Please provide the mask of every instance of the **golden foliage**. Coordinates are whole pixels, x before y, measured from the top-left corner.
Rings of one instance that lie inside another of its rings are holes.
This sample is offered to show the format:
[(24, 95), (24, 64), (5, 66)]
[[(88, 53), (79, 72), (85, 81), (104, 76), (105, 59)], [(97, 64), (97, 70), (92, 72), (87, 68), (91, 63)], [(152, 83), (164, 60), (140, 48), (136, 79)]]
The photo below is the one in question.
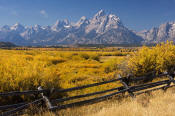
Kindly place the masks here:
[(167, 43), (163, 43), (159, 44), (155, 47), (150, 48), (146, 47), (142, 47), (138, 52), (133, 53), (131, 57), (128, 62), (128, 66), (133, 74), (136, 76), (140, 76), (145, 75), (148, 73), (152, 72), (156, 72), (157, 74), (165, 71), (170, 72), (168, 71), (173, 71), (175, 68), (175, 47), (172, 42), (168, 42), (167, 40)]
[[(68, 88), (88, 84), (98, 82), (112, 78), (117, 69), (116, 66), (119, 61), (115, 62), (118, 58), (112, 59), (104, 63), (100, 61), (100, 57), (104, 52), (88, 51), (90, 52), (76, 51), (50, 51), (38, 50), (32, 49), (34, 50), (0, 50), (0, 92), (13, 91), (21, 91), (26, 90), (37, 89), (38, 86), (42, 86), (44, 88)], [(79, 92), (84, 93), (88, 91), (92, 92), (98, 90), (91, 87), (91, 89)], [(97, 88), (103, 90), (109, 85), (105, 85)]]
[[(78, 86), (109, 80), (113, 78), (118, 78), (114, 74), (119, 73), (126, 76), (129, 70), (133, 75), (138, 76), (144, 75), (150, 72), (154, 71), (158, 73), (166, 71), (174, 70), (175, 62), (175, 46), (171, 42), (167, 42), (156, 46), (151, 48), (147, 47), (143, 47), (136, 52), (131, 51), (136, 51), (136, 47), (132, 50), (123, 49), (115, 50), (111, 48), (109, 49), (94, 49), (91, 51), (73, 51), (55, 51), (55, 49), (51, 50), (36, 49), (26, 50), (0, 50), (0, 92), (13, 91), (19, 91), (37, 89), (38, 86), (41, 86), (46, 89), (49, 88), (68, 88)], [(121, 85), (118, 83), (114, 83), (110, 84), (107, 84), (78, 91), (73, 92), (68, 94), (69, 96), (91, 92), (109, 89)], [(125, 56), (129, 54), (131, 56)]]

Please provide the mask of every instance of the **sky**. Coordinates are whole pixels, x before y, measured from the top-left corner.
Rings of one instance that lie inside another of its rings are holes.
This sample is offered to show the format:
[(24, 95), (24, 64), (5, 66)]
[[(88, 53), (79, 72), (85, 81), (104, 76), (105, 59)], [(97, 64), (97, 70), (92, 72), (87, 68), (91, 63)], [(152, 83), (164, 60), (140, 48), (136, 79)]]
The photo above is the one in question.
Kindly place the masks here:
[(48, 25), (53, 25), (56, 21), (57, 20), (62, 20), (67, 19), (73, 22), (75, 22), (79, 20), (82, 16), (87, 16), (85, 17), (90, 18), (100, 10), (102, 9), (106, 11), (107, 13), (111, 13), (117, 15), (122, 21), (124, 25), (133, 30), (140, 31), (145, 29), (149, 29), (153, 27), (158, 26), (163, 23), (170, 21), (175, 21), (175, 0), (0, 0), (0, 26), (6, 25), (12, 25), (18, 22), (26, 26), (32, 26), (36, 24), (43, 25), (43, 26)]

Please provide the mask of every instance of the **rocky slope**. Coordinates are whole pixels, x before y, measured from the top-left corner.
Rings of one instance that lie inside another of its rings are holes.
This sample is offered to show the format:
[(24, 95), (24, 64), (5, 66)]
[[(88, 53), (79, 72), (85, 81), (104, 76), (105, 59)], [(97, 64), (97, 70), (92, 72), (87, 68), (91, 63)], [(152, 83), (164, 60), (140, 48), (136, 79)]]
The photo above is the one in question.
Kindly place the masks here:
[(162, 24), (158, 27), (155, 27), (149, 30), (142, 31), (137, 33), (137, 35), (142, 37), (143, 38), (145, 43), (155, 43), (166, 42), (168, 39), (168, 41), (172, 41), (175, 42), (175, 22), (168, 22), (164, 24)]
[(6, 25), (1, 28), (0, 29), (0, 41), (11, 42), (12, 42), (18, 45), (53, 45), (68, 44), (66, 45), (73, 44), (139, 44), (143, 42), (143, 37), (147, 35), (145, 35), (141, 33), (137, 34), (137, 35), (132, 31), (125, 27), (119, 18), (119, 17), (113, 14), (107, 14), (102, 10), (101, 10), (90, 19), (87, 19), (85, 16), (81, 17), (79, 21), (75, 23), (70, 22), (66, 19), (62, 21), (57, 20), (55, 24), (51, 26), (44, 26), (36, 25), (32, 27), (25, 27), (22, 25), (18, 23), (12, 26), (10, 26)]

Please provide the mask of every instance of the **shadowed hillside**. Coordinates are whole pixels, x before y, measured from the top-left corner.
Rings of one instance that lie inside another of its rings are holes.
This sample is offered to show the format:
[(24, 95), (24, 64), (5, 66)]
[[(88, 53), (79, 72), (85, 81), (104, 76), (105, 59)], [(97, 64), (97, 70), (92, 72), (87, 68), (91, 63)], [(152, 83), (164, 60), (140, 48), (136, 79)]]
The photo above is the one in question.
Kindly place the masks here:
[(12, 43), (8, 42), (0, 42), (0, 48), (9, 47), (15, 47), (16, 45)]

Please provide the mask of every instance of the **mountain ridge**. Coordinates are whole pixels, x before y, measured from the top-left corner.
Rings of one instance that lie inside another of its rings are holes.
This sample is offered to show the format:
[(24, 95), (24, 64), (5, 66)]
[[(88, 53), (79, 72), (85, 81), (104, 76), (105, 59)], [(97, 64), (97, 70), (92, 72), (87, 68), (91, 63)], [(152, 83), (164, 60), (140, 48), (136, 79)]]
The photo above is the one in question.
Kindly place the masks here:
[(0, 48), (4, 48), (8, 47), (6, 48), (11, 47), (16, 47), (16, 45), (12, 43), (8, 42), (0, 42)]
[(4, 26), (0, 28), (0, 41), (9, 42), (11, 42), (17, 45), (27, 46), (44, 45), (63, 45), (86, 44), (136, 44), (153, 43), (153, 44), (161, 42), (168, 40), (175, 40), (175, 23), (173, 22), (160, 25), (160, 27), (156, 27), (149, 30), (138, 32), (134, 32), (134, 31), (127, 28), (122, 22), (119, 17), (114, 14), (108, 14), (103, 10), (98, 11), (93, 17), (89, 19), (84, 16), (83, 16), (75, 23), (73, 23), (66, 19), (61, 21), (57, 20), (55, 24), (48, 26), (43, 26), (37, 25), (29, 27), (25, 27), (19, 23), (17, 23), (12, 26), (4, 25)]
[(158, 27), (153, 27), (152, 29), (143, 31), (142, 32), (138, 32), (136, 33), (137, 35), (142, 37), (144, 39), (145, 43), (154, 43), (152, 44), (156, 43), (165, 42), (168, 40), (168, 41), (172, 41), (175, 42), (175, 22), (167, 22), (163, 24), (162, 24)]

